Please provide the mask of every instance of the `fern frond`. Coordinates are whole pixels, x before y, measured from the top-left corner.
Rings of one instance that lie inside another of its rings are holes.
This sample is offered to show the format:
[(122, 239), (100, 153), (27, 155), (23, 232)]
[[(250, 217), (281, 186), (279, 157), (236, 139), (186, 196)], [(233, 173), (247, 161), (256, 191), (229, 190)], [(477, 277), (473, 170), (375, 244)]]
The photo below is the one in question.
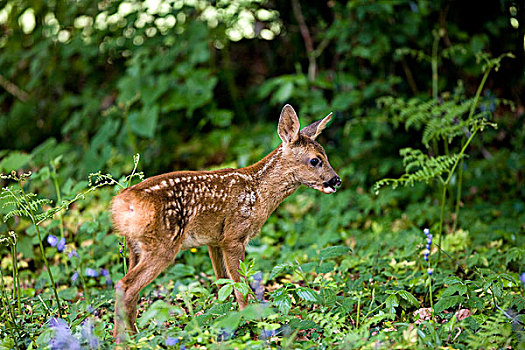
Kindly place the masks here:
[(460, 157), (458, 154), (438, 156), (439, 157), (429, 157), (420, 150), (409, 148), (405, 148), (400, 151), (400, 154), (403, 158), (403, 164), (405, 168), (405, 173), (397, 179), (383, 179), (379, 181), (373, 186), (376, 193), (383, 187), (390, 186), (395, 189), (398, 185), (412, 186), (417, 182), (423, 182), (427, 183), (435, 179), (441, 179), (441, 175), (445, 173), (449, 173), (454, 165)]
[(469, 335), (466, 340), (467, 348), (474, 349), (503, 349), (508, 348), (512, 341), (512, 336), (513, 334), (511, 325), (507, 318), (506, 319), (502, 313), (496, 313), (492, 316), (488, 317), (486, 321), (481, 324), (479, 329), (474, 333)]

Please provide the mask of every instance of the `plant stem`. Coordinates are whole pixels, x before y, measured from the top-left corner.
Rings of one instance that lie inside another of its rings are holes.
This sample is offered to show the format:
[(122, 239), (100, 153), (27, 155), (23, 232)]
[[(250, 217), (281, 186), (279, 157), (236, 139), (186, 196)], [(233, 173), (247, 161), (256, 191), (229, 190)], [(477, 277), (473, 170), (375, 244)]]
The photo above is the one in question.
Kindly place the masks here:
[(25, 200), (28, 205), (27, 206), (30, 215), (29, 215), (34, 226), (36, 231), (43, 260), (49, 276), (51, 284), (52, 289), (53, 289), (58, 308), (58, 315), (61, 319), (61, 305), (59, 297), (56, 288), (54, 279), (46, 257), (45, 252), (43, 245), (39, 228), (35, 220), (35, 216), (33, 211), (30, 205), (29, 206), (29, 202), (20, 180), (18, 183)]
[[(59, 206), (62, 202), (61, 193), (56, 175), (56, 171), (55, 168), (52, 174), (53, 181), (55, 188), (57, 196), (57, 203)], [(63, 220), (62, 213), (60, 212), (58, 213), (59, 217), (59, 224), (60, 234), (60, 238), (63, 238), (64, 236)]]
[(14, 342), (17, 349), (21, 349), (20, 348), (16, 339), (13, 332), (13, 328), (14, 327), (18, 335), (18, 338), (20, 338), (20, 335), (18, 327), (15, 320), (14, 312), (12, 306), (9, 302), (4, 292), (5, 288), (3, 282), (3, 274), (0, 268), (0, 283), (2, 295), (1, 296), (2, 304), (7, 304), (4, 306), (7, 310), (7, 311), (11, 318), (12, 323), (13, 321), (13, 327), (7, 327), (9, 328), (9, 329)]
[(20, 315), (22, 314), (21, 304), (20, 297), (20, 285), (18, 269), (17, 254), (17, 250), (16, 246), (17, 242), (15, 241), (12, 246), (12, 253), (13, 275), (13, 285), (15, 289), (13, 292), (13, 297), (15, 297), (15, 291), (16, 293), (17, 304)]
[(462, 158), (459, 165), (458, 176), (458, 182), (457, 187), (456, 200), (454, 214), (453, 232), (455, 231), (459, 220), (459, 209), (461, 200), (462, 188), (463, 165), (463, 160)]
[(356, 327), (358, 330), (359, 326), (360, 315), (361, 299), (361, 294), (360, 292), (358, 299), (357, 312)]
[(432, 49), (431, 65), (432, 69), (432, 96), (434, 100), (437, 100), (438, 96), (438, 53), (439, 43), (440, 37), (439, 32), (435, 32), (434, 35), (434, 39)]
[[(442, 184), (442, 189), (441, 204), (440, 219), (438, 228), (439, 242), (439, 246), (441, 246), (442, 242), (442, 237), (444, 217), (445, 213), (446, 195), (448, 183), (449, 178), (448, 180), (443, 183)], [(441, 251), (439, 250), (438, 252), (437, 263), (441, 262), (440, 261)]]

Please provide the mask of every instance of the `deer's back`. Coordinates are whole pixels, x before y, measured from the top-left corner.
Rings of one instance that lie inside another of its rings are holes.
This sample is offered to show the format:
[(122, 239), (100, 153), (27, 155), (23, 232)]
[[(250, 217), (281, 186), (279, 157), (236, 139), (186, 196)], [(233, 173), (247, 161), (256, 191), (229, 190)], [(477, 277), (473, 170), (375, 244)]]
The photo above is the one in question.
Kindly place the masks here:
[(175, 242), (182, 237), (182, 249), (190, 248), (204, 245), (219, 245), (224, 238), (224, 230), (226, 226), (232, 227), (242, 221), (248, 221), (256, 215), (257, 194), (250, 184), (252, 183), (251, 175), (232, 169), (204, 172), (173, 172), (149, 178), (136, 185), (124, 190), (114, 198), (112, 205), (112, 212), (115, 225), (122, 234), (136, 241), (143, 242), (152, 241)]

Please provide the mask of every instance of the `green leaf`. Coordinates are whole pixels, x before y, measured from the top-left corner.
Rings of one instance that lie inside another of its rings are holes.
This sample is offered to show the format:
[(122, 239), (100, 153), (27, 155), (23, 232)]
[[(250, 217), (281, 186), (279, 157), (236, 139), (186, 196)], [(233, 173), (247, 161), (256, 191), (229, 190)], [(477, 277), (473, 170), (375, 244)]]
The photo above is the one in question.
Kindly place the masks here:
[(213, 282), (213, 283), (218, 285), (223, 284), (230, 284), (234, 282), (230, 279), (222, 278), (220, 279), (219, 279)]
[(395, 314), (395, 307), (399, 306), (399, 302), (398, 298), (396, 294), (391, 294), (393, 295), (389, 295), (385, 301), (386, 309), (387, 309), (387, 313), (391, 314)]
[(347, 254), (350, 250), (351, 249), (345, 246), (333, 246), (324, 249), (320, 251), (319, 256), (320, 259), (327, 259), (334, 258)]
[(270, 280), (274, 278), (279, 275), (279, 274), (285, 270), (286, 270), (292, 266), (288, 263), (283, 263), (285, 264), (281, 264), (277, 265), (273, 268), (271, 273), (269, 279)]
[(417, 299), (410, 293), (404, 290), (401, 290), (397, 292), (397, 296), (398, 294), (399, 296), (410, 304), (416, 307), (420, 306), (419, 305), (419, 303)]
[(275, 291), (272, 296), (273, 298), (273, 303), (279, 310), (282, 314), (287, 315), (289, 311), (291, 308), (291, 300), (287, 293), (287, 291), (284, 287)]
[(434, 306), (434, 310), (436, 314), (440, 313), (444, 310), (448, 309), (462, 302), (465, 298), (461, 296), (455, 295), (454, 296), (450, 296), (441, 298)]
[(153, 138), (158, 119), (159, 109), (159, 105), (155, 105), (151, 106), (146, 106), (140, 111), (134, 111), (130, 112), (128, 118), (130, 127), (133, 132), (137, 135), (148, 138)]
[(309, 301), (314, 302), (318, 300), (318, 295), (316, 292), (309, 288), (305, 287), (300, 287), (295, 290), (295, 291), (298, 297), (306, 301)]
[(0, 163), (0, 172), (10, 172), (13, 170), (18, 170), (25, 166), (31, 159), (33, 155), (23, 153), (18, 151), (14, 151), (9, 153), (9, 155), (3, 159)]
[(221, 318), (216, 322), (215, 326), (218, 328), (222, 328), (233, 331), (237, 328), (240, 323), (241, 319), (241, 313), (239, 312), (232, 312), (225, 316), (225, 317)]
[(292, 94), (294, 87), (293, 83), (291, 81), (287, 81), (282, 84), (277, 90), (274, 95), (273, 100), (282, 103), (288, 100)]
[(226, 284), (219, 290), (218, 294), (218, 298), (220, 301), (224, 301), (225, 300), (230, 296), (233, 291), (233, 284)]
[(70, 287), (59, 291), (59, 296), (63, 299), (68, 300), (72, 300), (76, 297), (77, 291), (78, 290), (74, 287)]
[(335, 267), (335, 263), (333, 262), (325, 262), (316, 267), (316, 272), (319, 273), (328, 273), (333, 271)]
[(250, 292), (252, 290), (245, 284), (241, 282), (237, 282), (233, 284), (236, 290), (242, 294), (245, 298)]

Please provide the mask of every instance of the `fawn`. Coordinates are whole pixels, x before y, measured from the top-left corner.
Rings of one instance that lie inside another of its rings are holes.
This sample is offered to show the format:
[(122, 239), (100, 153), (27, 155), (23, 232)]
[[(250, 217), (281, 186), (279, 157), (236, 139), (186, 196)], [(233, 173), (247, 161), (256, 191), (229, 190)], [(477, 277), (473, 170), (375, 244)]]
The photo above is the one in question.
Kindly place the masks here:
[[(246, 168), (209, 171), (178, 171), (151, 177), (119, 193), (112, 201), (112, 211), (114, 226), (126, 239), (129, 250), (129, 268), (127, 274), (116, 284), (116, 294), (114, 336), (119, 342), (119, 332), (126, 331), (134, 332), (139, 292), (150, 283), (171, 263), (180, 250), (207, 245), (216, 278), (228, 278), (240, 282), (239, 264), (245, 257), (245, 248), (249, 240), (257, 234), (270, 215), (284, 199), (290, 195), (302, 184), (328, 194), (335, 192), (341, 181), (330, 165), (324, 150), (315, 140), (330, 120), (333, 113), (301, 130), (297, 115), (291, 105), (286, 105), (281, 112), (278, 127), (278, 133), (282, 143), (262, 160)], [(248, 303), (241, 294), (235, 290), (235, 297), (241, 309)]]

